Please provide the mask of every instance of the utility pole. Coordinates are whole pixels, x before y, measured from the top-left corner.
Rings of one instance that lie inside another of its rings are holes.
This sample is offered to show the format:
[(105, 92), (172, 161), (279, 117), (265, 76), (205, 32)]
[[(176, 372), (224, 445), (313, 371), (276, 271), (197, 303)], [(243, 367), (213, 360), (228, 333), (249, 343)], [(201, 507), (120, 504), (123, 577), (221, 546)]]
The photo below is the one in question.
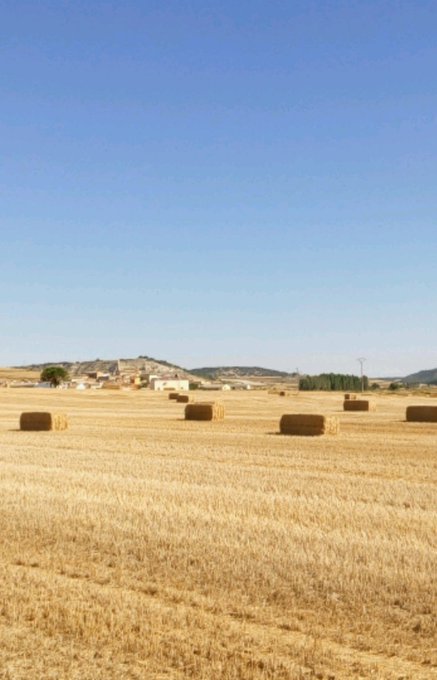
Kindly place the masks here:
[(360, 363), (361, 385), (361, 390), (363, 393), (364, 389), (364, 368), (363, 370), (364, 363), (366, 360), (366, 358), (364, 357), (360, 357), (356, 360)]

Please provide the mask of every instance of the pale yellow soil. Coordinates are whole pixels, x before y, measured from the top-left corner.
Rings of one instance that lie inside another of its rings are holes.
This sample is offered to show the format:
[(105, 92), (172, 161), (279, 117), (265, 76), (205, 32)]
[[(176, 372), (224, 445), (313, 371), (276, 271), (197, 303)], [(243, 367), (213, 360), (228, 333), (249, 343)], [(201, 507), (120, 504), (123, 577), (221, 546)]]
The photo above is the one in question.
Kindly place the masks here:
[(40, 372), (23, 369), (15, 368), (0, 368), (0, 383), (6, 381), (38, 381), (40, 377)]
[[(148, 391), (127, 392), (0, 389), (0, 678), (9, 680), (84, 679), (235, 679), (353, 678), (428, 679), (437, 677), (436, 634), (436, 538), (437, 424), (405, 423), (407, 404), (436, 402), (423, 397), (375, 396), (376, 412), (342, 413), (342, 395), (304, 394), (285, 397), (256, 392), (195, 395), (196, 400), (220, 398), (226, 406), (225, 422), (184, 422), (184, 405)], [(311, 438), (278, 436), (279, 415), (290, 412), (323, 413), (341, 418), (340, 435)], [(51, 410), (68, 413), (71, 427), (67, 432), (20, 432), (17, 427), (21, 410)]]

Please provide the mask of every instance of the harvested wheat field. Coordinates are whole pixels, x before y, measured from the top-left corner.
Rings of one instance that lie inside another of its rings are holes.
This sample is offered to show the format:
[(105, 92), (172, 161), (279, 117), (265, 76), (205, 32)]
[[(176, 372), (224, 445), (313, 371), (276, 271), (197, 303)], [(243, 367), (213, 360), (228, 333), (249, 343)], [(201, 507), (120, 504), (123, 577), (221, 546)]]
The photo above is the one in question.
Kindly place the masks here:
[[(417, 680), (436, 678), (436, 523), (437, 423), (405, 423), (405, 406), (430, 402), (416, 397), (376, 396), (377, 412), (343, 413), (342, 395), (302, 394), (285, 398), (258, 392), (222, 394), (227, 419), (216, 422), (184, 421), (184, 406), (169, 402), (168, 395), (148, 392), (25, 390), (0, 390), (0, 538), (0, 678), (10, 680), (81, 679), (215, 679), (219, 680), (388, 678)], [(317, 413), (340, 418), (340, 433), (334, 437), (286, 437), (278, 435), (280, 416), (284, 413)], [(19, 432), (19, 416), (22, 411), (60, 411), (69, 415), (69, 430), (61, 432)]]

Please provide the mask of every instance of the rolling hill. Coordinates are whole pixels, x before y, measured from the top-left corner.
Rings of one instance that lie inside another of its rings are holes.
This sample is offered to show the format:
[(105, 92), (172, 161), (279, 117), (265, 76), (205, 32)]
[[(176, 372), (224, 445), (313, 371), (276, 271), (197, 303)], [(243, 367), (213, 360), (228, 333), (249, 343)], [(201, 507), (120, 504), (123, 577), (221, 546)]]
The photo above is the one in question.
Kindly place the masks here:
[(411, 384), (437, 384), (437, 368), (432, 369), (424, 370), (409, 375), (402, 379), (404, 383)]
[(140, 356), (134, 359), (99, 359), (75, 362), (67, 361), (49, 362), (17, 367), (21, 370), (34, 371), (40, 372), (48, 366), (56, 365), (64, 367), (69, 373), (71, 377), (82, 375), (92, 372), (108, 373), (114, 375), (120, 372), (123, 373), (138, 372), (162, 376), (160, 375), (176, 374), (180, 377), (192, 377), (189, 372), (179, 366), (170, 363), (164, 360), (158, 360), (145, 356)]
[(215, 380), (220, 379), (233, 379), (254, 377), (263, 378), (283, 378), (292, 377), (295, 375), (286, 372), (254, 366), (220, 366), (218, 367), (206, 367), (190, 369), (190, 373), (199, 377)]

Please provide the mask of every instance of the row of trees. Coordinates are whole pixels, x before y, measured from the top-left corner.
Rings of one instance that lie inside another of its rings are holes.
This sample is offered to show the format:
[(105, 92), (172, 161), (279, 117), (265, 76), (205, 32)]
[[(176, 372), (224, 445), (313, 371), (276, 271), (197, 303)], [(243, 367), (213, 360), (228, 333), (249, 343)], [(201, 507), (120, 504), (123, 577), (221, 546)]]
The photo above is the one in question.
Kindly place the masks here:
[(369, 386), (369, 382), (367, 376), (363, 376), (363, 382), (359, 376), (352, 375), (331, 373), (327, 374), (322, 374), (314, 376), (308, 376), (302, 377), (299, 381), (299, 390), (308, 391), (322, 390), (323, 391), (361, 391), (361, 389), (367, 390)]

